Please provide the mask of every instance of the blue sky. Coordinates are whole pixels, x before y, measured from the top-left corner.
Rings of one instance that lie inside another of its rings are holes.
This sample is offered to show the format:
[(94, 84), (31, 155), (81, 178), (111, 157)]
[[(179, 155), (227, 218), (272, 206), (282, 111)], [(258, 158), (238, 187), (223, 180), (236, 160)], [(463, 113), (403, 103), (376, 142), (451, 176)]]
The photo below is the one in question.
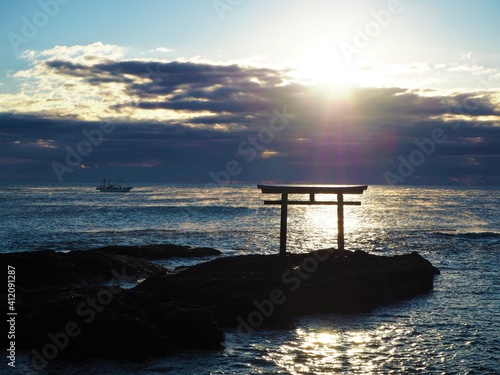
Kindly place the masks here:
[[(146, 55), (167, 58), (191, 58), (197, 56), (215, 61), (246, 60), (257, 57), (263, 63), (280, 66), (299, 61), (309, 52), (320, 50), (333, 50), (333, 55), (340, 54), (339, 43), (351, 43), (356, 29), (363, 30), (373, 17), (371, 13), (388, 9), (389, 1), (356, 1), (348, 2), (291, 0), (287, 1), (241, 0), (193, 0), (175, 1), (161, 0), (83, 1), (71, 0), (66, 4), (45, 0), (45, 5), (58, 4), (58, 10), (45, 26), (38, 28), (38, 33), (26, 43), (17, 45), (20, 50), (44, 51), (59, 45), (87, 45), (99, 42), (128, 48), (130, 58)], [(468, 1), (432, 1), (398, 0), (400, 13), (392, 15), (391, 20), (361, 53), (352, 55), (356, 63), (384, 62), (394, 64), (429, 63), (448, 63), (457, 61), (463, 54), (473, 53), (475, 62), (491, 67), (498, 67), (500, 59), (495, 50), (500, 34), (500, 3), (494, 0)], [(30, 21), (43, 8), (38, 1), (3, 2), (0, 6), (2, 37), (0, 44), (2, 76), (4, 80), (8, 70), (16, 70), (26, 67), (26, 62), (16, 54), (7, 36), (11, 32), (22, 36), (23, 17)], [(150, 53), (159, 46), (173, 50), (170, 54)], [(474, 83), (467, 80), (467, 87), (474, 88)]]
[[(133, 179), (146, 181), (249, 182), (272, 180), (288, 182), (438, 184), (499, 184), (500, 176), (498, 169), (500, 142), (500, 21), (500, 2), (493, 0), (461, 1), (373, 0), (369, 1), (231, 0), (138, 1), (128, 0), (43, 0), (0, 3), (0, 136), (0, 177), (6, 181), (92, 181), (104, 174), (124, 174)], [(103, 121), (114, 123), (114, 130), (72, 163), (68, 163), (68, 148), (75, 150), (82, 141), (90, 142), (81, 131), (98, 128)], [(274, 132), (271, 140), (262, 138), (276, 111), (286, 109), (296, 115), (284, 131)], [(418, 140), (431, 139), (434, 129), (443, 129), (446, 138), (430, 151), (418, 147)], [(235, 173), (226, 172), (230, 161), (239, 163)], [(256, 137), (260, 143), (250, 147), (249, 137)], [(253, 147), (257, 156), (251, 159), (249, 148)]]

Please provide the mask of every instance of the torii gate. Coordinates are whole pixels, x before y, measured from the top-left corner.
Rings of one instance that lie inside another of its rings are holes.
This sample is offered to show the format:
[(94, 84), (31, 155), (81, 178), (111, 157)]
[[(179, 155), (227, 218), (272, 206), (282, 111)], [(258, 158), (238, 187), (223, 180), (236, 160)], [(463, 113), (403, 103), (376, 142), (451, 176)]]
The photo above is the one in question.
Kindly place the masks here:
[[(368, 185), (349, 186), (327, 185), (256, 185), (265, 194), (281, 194), (281, 200), (265, 200), (263, 204), (270, 205), (281, 205), (280, 245), (280, 255), (286, 255), (287, 218), (288, 205), (337, 205), (338, 232), (337, 237), (338, 241), (338, 249), (344, 251), (344, 205), (361, 205), (361, 202), (345, 202), (343, 198), (343, 194), (362, 194), (368, 187)], [(337, 201), (315, 201), (315, 194), (337, 194)], [(309, 200), (288, 200), (288, 194), (309, 194)]]

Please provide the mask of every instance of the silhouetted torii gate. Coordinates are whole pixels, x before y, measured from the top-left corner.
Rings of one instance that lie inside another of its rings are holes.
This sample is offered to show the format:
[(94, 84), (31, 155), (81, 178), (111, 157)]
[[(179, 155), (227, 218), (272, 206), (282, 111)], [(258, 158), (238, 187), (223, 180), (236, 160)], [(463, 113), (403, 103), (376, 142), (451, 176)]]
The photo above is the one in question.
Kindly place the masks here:
[[(346, 205), (361, 205), (361, 202), (345, 202), (343, 198), (343, 194), (362, 194), (367, 189), (368, 185), (350, 186), (326, 185), (256, 185), (265, 194), (281, 194), (281, 200), (265, 200), (263, 204), (270, 205), (281, 205), (280, 245), (280, 255), (286, 255), (287, 218), (288, 205), (337, 205), (338, 235), (338, 250), (344, 250), (344, 211), (343, 207)], [(337, 194), (337, 201), (315, 201), (315, 194)], [(288, 194), (309, 194), (309, 200), (288, 200)]]

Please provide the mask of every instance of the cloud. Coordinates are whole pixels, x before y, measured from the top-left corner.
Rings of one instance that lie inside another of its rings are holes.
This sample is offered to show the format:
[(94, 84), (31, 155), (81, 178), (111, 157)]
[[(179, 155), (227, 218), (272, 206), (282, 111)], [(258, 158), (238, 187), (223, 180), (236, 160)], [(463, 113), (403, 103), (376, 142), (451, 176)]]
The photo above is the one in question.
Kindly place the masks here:
[(97, 42), (89, 45), (57, 46), (50, 49), (41, 51), (39, 52), (31, 50), (27, 50), (23, 52), (22, 57), (33, 62), (37, 60), (45, 60), (50, 61), (54, 60), (67, 61), (89, 65), (94, 64), (99, 61), (116, 61), (122, 59), (126, 53), (126, 48), (115, 45), (104, 44), (101, 42)]
[[(491, 184), (500, 182), (500, 176), (495, 166), (500, 157), (500, 122), (476, 122), (472, 111), (466, 119), (457, 122), (433, 116), (449, 113), (440, 101), (429, 109), (426, 101), (420, 102), (416, 94), (400, 89), (371, 89), (357, 90), (350, 99), (356, 102), (348, 106), (320, 103), (315, 112), (309, 111), (314, 100), (308, 100), (306, 105), (300, 101), (291, 102), (287, 107), (287, 111), (297, 116), (283, 131), (269, 136), (267, 132), (272, 114), (263, 114), (256, 119), (246, 119), (246, 126), (231, 128), (239, 116), (226, 118), (210, 117), (211, 123), (199, 116), (198, 121), (207, 126), (191, 127), (173, 120), (164, 123), (136, 121), (114, 122), (115, 128), (91, 154), (85, 157), (82, 164), (89, 167), (64, 176), (70, 180), (81, 178), (98, 180), (103, 175), (118, 173), (148, 180), (204, 182), (211, 181), (210, 173), (224, 171), (229, 161), (236, 160), (243, 169), (237, 180), (247, 181), (272, 180), (343, 183), (385, 183), (383, 172), (394, 170), (399, 156), (408, 157), (417, 147), (415, 141), (430, 138), (435, 129), (442, 129), (447, 138), (407, 182), (450, 183), (454, 181), (472, 181)], [(45, 119), (37, 117), (3, 114), (0, 118), (0, 160), (8, 159), (12, 168), (0, 167), (0, 174), (7, 178), (6, 171), (21, 170), (37, 175), (42, 171), (51, 179), (55, 179), (50, 166), (53, 161), (65, 162), (68, 146), (74, 149), (85, 138), (82, 132), (98, 128), (99, 122)], [(257, 158), (248, 161), (250, 154), (238, 151), (253, 149)], [(226, 131), (221, 131), (216, 125), (227, 125)], [(459, 100), (460, 97), (450, 96), (449, 101)], [(23, 161), (14, 168), (14, 162), (19, 159)], [(389, 105), (395, 97), (397, 105)], [(249, 145), (252, 138), (256, 146)]]
[[(439, 145), (406, 183), (451, 183), (459, 181), (500, 184), (500, 173), (496, 167), (500, 161), (500, 94), (490, 87), (476, 90), (443, 90), (402, 87), (352, 87), (334, 95), (324, 87), (293, 82), (288, 75), (289, 71), (260, 66), (193, 61), (128, 59), (124, 48), (96, 43), (89, 46), (55, 47), (47, 51), (26, 53), (32, 66), (15, 74), (20, 83), (20, 91), (15, 94), (0, 94), (0, 178), (7, 180), (40, 180), (57, 181), (51, 166), (54, 161), (65, 164), (69, 148), (76, 150), (81, 142), (88, 141), (84, 133), (95, 131), (105, 119), (115, 126), (83, 158), (80, 166), (64, 176), (67, 181), (95, 180), (118, 173), (141, 180), (207, 182), (217, 173), (225, 171), (229, 162), (236, 161), (242, 170), (233, 180), (252, 182), (263, 180), (301, 181), (331, 183), (386, 183), (384, 173), (397, 167), (398, 156), (407, 157), (417, 148), (416, 141), (432, 137), (433, 131), (440, 128), (447, 140)], [(405, 73), (421, 74), (437, 69), (447, 70), (451, 67), (415, 64), (404, 67)], [(285, 112), (295, 117), (280, 130), (270, 130), (277, 113)], [(457, 73), (464, 71), (461, 65), (455, 65)]]
[(216, 115), (222, 112), (245, 112), (272, 108), (268, 100), (274, 95), (268, 95), (269, 90), (279, 91), (279, 85), (283, 85), (283, 72), (270, 69), (235, 65), (220, 65), (173, 61), (129, 60), (124, 59), (124, 48), (97, 43), (87, 46), (55, 47), (49, 50), (40, 52), (29, 51), (24, 56), (30, 60), (31, 68), (14, 74), (20, 83), (20, 92), (16, 94), (1, 94), (0, 110), (23, 113), (30, 107), (30, 114), (45, 117), (67, 117), (90, 121), (100, 119), (119, 119), (124, 116), (132, 120), (156, 121), (163, 122), (174, 119), (187, 121), (198, 116)]
[(402, 64), (376, 63), (357, 66), (357, 73), (354, 75), (357, 79), (356, 83), (371, 82), (373, 86), (384, 87), (396, 86), (416, 89), (435, 88), (442, 90), (452, 90), (465, 92), (469, 92), (475, 90), (485, 90), (495, 92), (500, 91), (500, 71), (497, 66), (491, 66), (480, 64), (472, 60), (470, 61), (462, 59), (458, 62), (435, 63), (419, 62), (421, 63)]
[(159, 48), (151, 49), (150, 52), (152, 52), (169, 53), (174, 51), (175, 50), (164, 47), (157, 47)]

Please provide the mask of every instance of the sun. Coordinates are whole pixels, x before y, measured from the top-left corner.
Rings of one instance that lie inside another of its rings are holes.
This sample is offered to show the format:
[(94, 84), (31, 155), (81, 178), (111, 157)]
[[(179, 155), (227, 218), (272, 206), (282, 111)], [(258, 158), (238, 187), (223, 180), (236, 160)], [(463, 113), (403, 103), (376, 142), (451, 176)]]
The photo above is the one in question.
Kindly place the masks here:
[(355, 67), (347, 61), (340, 51), (331, 43), (320, 43), (313, 46), (304, 52), (303, 56), (296, 64), (293, 74), (294, 78), (302, 82), (312, 84), (321, 84), (330, 85), (336, 87), (343, 87), (357, 85), (358, 79)]

